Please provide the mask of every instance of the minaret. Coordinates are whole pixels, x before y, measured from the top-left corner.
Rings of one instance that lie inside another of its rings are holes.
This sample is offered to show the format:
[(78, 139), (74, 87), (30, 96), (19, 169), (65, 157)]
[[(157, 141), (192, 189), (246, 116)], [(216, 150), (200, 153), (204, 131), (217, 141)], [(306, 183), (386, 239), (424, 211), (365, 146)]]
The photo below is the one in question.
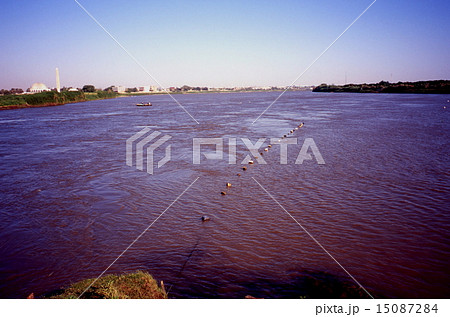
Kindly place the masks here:
[(57, 92), (60, 92), (60, 83), (59, 70), (60, 69), (56, 68), (56, 88)]

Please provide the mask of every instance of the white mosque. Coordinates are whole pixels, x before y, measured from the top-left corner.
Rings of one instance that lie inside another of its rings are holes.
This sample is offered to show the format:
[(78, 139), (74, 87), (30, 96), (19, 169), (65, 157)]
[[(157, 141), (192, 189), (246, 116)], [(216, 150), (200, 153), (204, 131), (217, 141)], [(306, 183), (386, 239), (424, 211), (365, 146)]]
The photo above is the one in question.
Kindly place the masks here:
[[(46, 91), (50, 91), (51, 89), (48, 88), (45, 84), (41, 83), (35, 83), (27, 90), (31, 93), (38, 93)], [(60, 92), (60, 86), (59, 69), (57, 68), (55, 69), (56, 77), (56, 88), (57, 92)]]
[(29, 92), (33, 93), (37, 93), (46, 91), (50, 91), (50, 90), (45, 84), (41, 83), (35, 83), (29, 88)]

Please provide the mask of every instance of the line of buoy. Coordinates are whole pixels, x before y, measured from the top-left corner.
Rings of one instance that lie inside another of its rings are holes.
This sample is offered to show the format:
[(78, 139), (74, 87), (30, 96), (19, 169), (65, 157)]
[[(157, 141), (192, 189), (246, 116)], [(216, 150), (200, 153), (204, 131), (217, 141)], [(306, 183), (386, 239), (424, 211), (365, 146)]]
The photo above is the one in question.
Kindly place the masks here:
[[(304, 126), (304, 123), (303, 122), (301, 123), (293, 129), (291, 129), (288, 133), (283, 135), (281, 138), (282, 139), (286, 138), (291, 134), (295, 134), (293, 133)], [(279, 139), (278, 141), (280, 141)]]
[[(293, 133), (304, 126), (304, 124), (303, 122), (293, 129), (290, 130), (288, 134), (284, 134), (281, 138), (276, 141), (281, 142), (282, 139), (287, 138), (288, 135)], [(265, 152), (268, 152), (271, 147), (272, 149), (272, 145), (270, 144), (259, 154), (262, 156), (264, 151)], [(208, 221), (211, 219), (207, 216), (202, 216), (202, 221)], [(228, 182), (224, 185), (228, 188), (232, 187), (232, 183)], [(247, 166), (241, 166), (242, 170), (245, 171), (247, 170)], [(250, 165), (254, 164), (254, 162), (253, 160), (249, 160), (248, 163)], [(227, 194), (226, 191), (221, 191), (221, 195), (223, 196)], [(240, 172), (235, 175), (240, 176), (241, 176)], [(257, 155), (256, 157), (255, 155), (255, 159), (258, 159)]]

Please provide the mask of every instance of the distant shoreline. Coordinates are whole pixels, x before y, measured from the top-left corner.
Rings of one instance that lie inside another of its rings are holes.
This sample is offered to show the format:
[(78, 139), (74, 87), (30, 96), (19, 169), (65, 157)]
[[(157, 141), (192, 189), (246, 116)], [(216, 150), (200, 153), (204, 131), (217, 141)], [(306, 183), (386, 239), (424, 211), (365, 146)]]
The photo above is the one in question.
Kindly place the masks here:
[[(98, 91), (93, 93), (73, 92), (64, 92), (58, 93), (54, 91), (23, 95), (10, 95), (0, 96), (0, 110), (9, 110), (30, 108), (43, 107), (58, 106), (73, 103), (78, 103), (95, 100), (113, 99), (117, 98), (139, 96), (164, 95), (168, 93), (163, 91), (159, 92), (129, 93), (123, 94), (112, 92), (108, 92)], [(271, 90), (225, 90), (221, 91), (217, 90), (211, 91), (178, 91), (168, 92), (171, 94), (200, 94), (223, 93), (240, 93), (285, 91), (282, 89), (273, 89)], [(291, 89), (287, 91), (310, 91), (310, 89)], [(57, 102), (52, 101), (57, 99)]]
[(94, 100), (111, 99), (119, 96), (117, 93), (100, 91), (90, 93), (86, 93), (79, 91), (64, 91), (59, 93), (55, 91), (47, 91), (33, 94), (11, 95), (6, 95), (0, 96), (0, 110), (9, 110), (40, 107), (46, 107), (63, 105), (72, 103), (76, 103)]
[[(200, 94), (223, 93), (241, 93), (264, 92), (281, 92), (285, 89), (259, 89), (249, 90), (244, 89), (240, 90), (227, 90), (195, 91), (194, 90), (182, 91), (140, 92), (123, 94), (109, 91), (98, 91), (90, 93), (85, 93), (81, 91), (70, 92), (64, 91), (59, 93), (55, 91), (50, 91), (32, 94), (16, 95), (6, 95), (0, 96), (0, 110), (11, 110), (29, 108), (58, 106), (73, 103), (78, 103), (95, 100), (113, 99), (122, 97), (145, 96), (172, 94)], [(371, 93), (390, 93), (413, 94), (450, 94), (450, 80), (435, 80), (431, 81), (404, 82), (392, 83), (382, 81), (378, 83), (364, 84), (330, 85), (322, 84), (313, 88), (311, 92), (324, 92)], [(296, 89), (288, 89), (288, 91), (310, 91), (310, 88)]]
[(450, 94), (450, 80), (434, 80), (430, 81), (405, 82), (391, 83), (383, 81), (378, 83), (366, 84), (331, 85), (323, 84), (314, 88), (312, 92), (336, 92), (359, 93), (390, 93), (413, 94)]

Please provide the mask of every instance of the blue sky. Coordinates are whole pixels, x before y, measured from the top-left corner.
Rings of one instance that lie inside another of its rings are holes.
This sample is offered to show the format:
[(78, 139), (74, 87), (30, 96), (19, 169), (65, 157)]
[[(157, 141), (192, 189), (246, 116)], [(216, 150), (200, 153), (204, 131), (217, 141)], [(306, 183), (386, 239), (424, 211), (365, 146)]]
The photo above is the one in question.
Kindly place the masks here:
[[(226, 86), (244, 86), (289, 85), (373, 0), (282, 1), (143, 1), (101, 0), (95, 1), (79, 0), (119, 42), (144, 65), (147, 70), (165, 87), (186, 85), (215, 87)], [(0, 88), (28, 88), (33, 82), (43, 82), (50, 87), (55, 87), (54, 68), (59, 66), (62, 86), (82, 87), (86, 83), (101, 88), (113, 85), (132, 87), (143, 85), (157, 85), (73, 0), (45, 1), (2, 1), (0, 43)], [(316, 85), (322, 83), (343, 84), (347, 75), (347, 82), (409, 81), (439, 79), (450, 79), (449, 51), (450, 47), (450, 1), (442, 0), (396, 0), (378, 0), (295, 84), (300, 85)]]

